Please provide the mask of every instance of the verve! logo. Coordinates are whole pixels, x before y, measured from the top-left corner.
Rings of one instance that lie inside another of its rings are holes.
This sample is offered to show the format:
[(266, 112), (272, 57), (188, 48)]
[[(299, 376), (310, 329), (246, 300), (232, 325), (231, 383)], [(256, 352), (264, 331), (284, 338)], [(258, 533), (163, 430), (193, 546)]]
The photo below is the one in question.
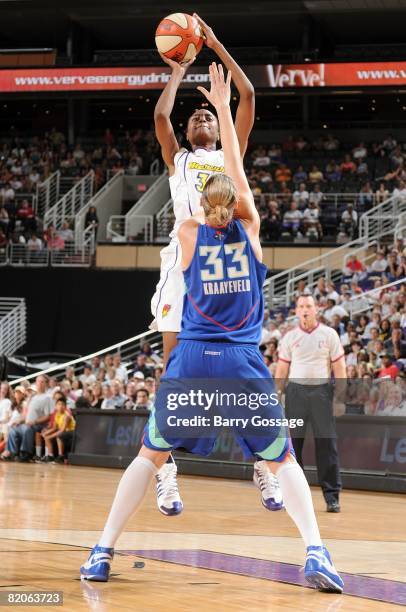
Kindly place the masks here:
[(277, 65), (267, 65), (270, 88), (297, 87), (325, 87), (325, 64), (309, 64), (308, 66), (299, 68), (281, 64)]

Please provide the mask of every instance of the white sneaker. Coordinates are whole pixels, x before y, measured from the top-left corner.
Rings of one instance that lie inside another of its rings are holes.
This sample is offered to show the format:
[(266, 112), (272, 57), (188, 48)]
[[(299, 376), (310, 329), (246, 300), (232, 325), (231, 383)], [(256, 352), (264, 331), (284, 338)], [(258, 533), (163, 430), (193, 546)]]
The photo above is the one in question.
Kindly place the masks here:
[(256, 461), (254, 465), (254, 474), (253, 479), (254, 483), (261, 492), (262, 505), (267, 509), (273, 511), (281, 510), (284, 506), (281, 492), (277, 478), (269, 469), (265, 460)]
[(173, 459), (172, 462), (164, 464), (156, 475), (157, 503), (159, 510), (164, 514), (169, 516), (181, 514), (183, 508), (183, 504), (178, 490), (177, 479), (177, 467)]

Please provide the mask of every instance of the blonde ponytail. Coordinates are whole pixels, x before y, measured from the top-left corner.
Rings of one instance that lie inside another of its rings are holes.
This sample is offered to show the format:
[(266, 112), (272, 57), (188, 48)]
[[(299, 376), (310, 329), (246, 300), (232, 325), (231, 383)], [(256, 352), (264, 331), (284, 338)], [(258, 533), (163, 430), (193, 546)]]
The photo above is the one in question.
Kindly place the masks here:
[(210, 176), (207, 181), (202, 196), (202, 204), (207, 222), (213, 226), (223, 226), (228, 224), (232, 219), (237, 196), (235, 187), (233, 181), (226, 175), (217, 173)]

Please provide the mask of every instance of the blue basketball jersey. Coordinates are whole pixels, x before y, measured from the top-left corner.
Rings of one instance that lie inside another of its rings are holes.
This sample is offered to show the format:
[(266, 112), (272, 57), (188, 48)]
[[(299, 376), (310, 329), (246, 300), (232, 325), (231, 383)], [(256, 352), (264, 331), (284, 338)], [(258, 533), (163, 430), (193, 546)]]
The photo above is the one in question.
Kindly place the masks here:
[(240, 220), (235, 220), (223, 228), (215, 228), (206, 224), (199, 226), (195, 251), (191, 264), (184, 273), (186, 292), (183, 305), (182, 328), (178, 338), (182, 340), (220, 341), (259, 345), (263, 318), (263, 299), (262, 288), (266, 275), (267, 268), (255, 256), (248, 237)]

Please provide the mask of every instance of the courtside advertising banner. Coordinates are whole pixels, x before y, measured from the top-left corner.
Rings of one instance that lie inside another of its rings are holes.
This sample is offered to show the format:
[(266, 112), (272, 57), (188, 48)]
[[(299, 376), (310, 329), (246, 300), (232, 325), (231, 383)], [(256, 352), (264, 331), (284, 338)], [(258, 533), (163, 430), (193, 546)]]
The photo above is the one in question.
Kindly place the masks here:
[[(164, 66), (143, 68), (133, 67), (121, 67), (107, 68), (103, 67), (79, 68), (55, 68), (0, 70), (0, 92), (36, 92), (124, 91), (162, 89), (170, 78), (170, 69)], [(406, 62), (362, 62), (364, 63), (306, 64), (250, 66), (243, 68), (255, 87), (275, 89), (305, 88), (345, 87), (406, 86)], [(182, 87), (192, 89), (209, 82), (209, 76), (207, 68), (191, 67), (183, 79)]]

